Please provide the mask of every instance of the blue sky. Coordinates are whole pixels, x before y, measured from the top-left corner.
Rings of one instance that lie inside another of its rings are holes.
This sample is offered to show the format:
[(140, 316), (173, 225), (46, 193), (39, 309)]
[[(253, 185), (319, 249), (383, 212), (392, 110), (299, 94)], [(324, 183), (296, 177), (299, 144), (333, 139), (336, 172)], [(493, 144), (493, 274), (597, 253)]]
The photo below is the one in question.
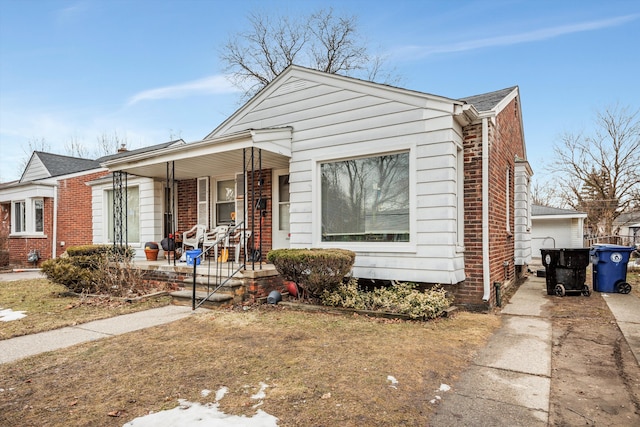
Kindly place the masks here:
[(640, 54), (640, 3), (635, 0), (527, 1), (521, 0), (445, 1), (415, 0), (375, 1), (181, 0), (0, 0), (0, 181), (19, 179), (28, 141), (44, 139), (54, 153), (66, 154), (65, 148), (73, 139), (94, 152), (98, 136), (115, 134), (127, 140), (128, 148), (138, 148), (180, 137), (188, 142), (201, 139), (238, 108), (241, 95), (226, 79), (217, 53), (230, 35), (247, 28), (248, 12), (299, 15), (331, 5), (336, 13), (357, 16), (360, 30), (369, 42), (370, 49), (388, 55), (388, 61), (401, 77), (400, 87), (455, 98), (478, 94), (516, 85), (520, 86), (528, 158), (539, 180), (545, 178), (544, 165), (550, 161), (553, 146), (563, 132), (589, 132), (596, 111), (617, 103), (637, 109), (640, 98)]

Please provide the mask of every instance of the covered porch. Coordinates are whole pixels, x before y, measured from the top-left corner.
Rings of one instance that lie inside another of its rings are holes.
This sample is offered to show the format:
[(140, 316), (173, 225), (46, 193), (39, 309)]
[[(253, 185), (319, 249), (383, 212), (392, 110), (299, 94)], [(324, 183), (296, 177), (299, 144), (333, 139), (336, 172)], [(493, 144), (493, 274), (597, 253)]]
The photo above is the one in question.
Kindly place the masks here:
[[(189, 279), (192, 290), (212, 294), (233, 282), (242, 283), (230, 293), (236, 298), (238, 293), (257, 295), (254, 284), (257, 278), (271, 277), (278, 274), (265, 265), (266, 254), (273, 246), (274, 197), (272, 171), (288, 171), (291, 148), (292, 128), (251, 130), (186, 144), (179, 144), (139, 153), (134, 152), (102, 162), (102, 166), (107, 168), (113, 173), (112, 198), (109, 241), (120, 246), (128, 246), (130, 214), (128, 191), (131, 184), (142, 177), (153, 184), (137, 189), (140, 207), (139, 221), (139, 241), (159, 242), (167, 238), (171, 247), (185, 245), (183, 249), (198, 248), (202, 250), (198, 266), (189, 266), (175, 258), (160, 256), (157, 261), (145, 261), (138, 256), (135, 262), (149, 280), (160, 280), (183, 288)], [(195, 226), (209, 233), (199, 237), (186, 248), (186, 240), (180, 237)], [(223, 234), (214, 235), (214, 231), (224, 230)], [(207, 300), (211, 295), (204, 297), (200, 295), (199, 300)], [(265, 289), (273, 286), (267, 282)]]

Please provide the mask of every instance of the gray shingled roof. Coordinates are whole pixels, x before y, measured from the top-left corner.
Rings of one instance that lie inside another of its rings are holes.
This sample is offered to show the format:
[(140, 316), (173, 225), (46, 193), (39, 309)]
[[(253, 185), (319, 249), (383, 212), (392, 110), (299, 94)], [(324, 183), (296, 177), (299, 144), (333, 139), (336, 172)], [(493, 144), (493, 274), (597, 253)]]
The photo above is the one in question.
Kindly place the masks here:
[(181, 139), (176, 140), (149, 146), (133, 150), (129, 150), (121, 152), (111, 155), (101, 157), (96, 160), (99, 163), (136, 154), (148, 152), (168, 147), (178, 143), (185, 144), (185, 142)]
[(570, 209), (563, 209), (545, 206), (537, 205), (533, 204), (531, 212), (532, 216), (558, 215), (563, 215), (570, 216), (578, 214), (584, 214), (586, 213)]
[(491, 110), (501, 101), (515, 89), (518, 87), (516, 86), (511, 87), (507, 88), (483, 94), (476, 95), (458, 99), (473, 105), (479, 111), (487, 111)]
[(100, 164), (94, 160), (61, 155), (38, 151), (34, 152), (52, 177), (79, 172), (93, 169), (100, 168)]

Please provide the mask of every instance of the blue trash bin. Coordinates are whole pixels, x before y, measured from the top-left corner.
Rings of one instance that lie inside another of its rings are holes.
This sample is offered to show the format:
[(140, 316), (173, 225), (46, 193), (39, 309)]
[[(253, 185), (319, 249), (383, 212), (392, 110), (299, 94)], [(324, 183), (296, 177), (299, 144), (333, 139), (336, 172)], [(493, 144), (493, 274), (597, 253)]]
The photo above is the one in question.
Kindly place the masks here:
[(200, 265), (201, 257), (198, 256), (203, 252), (199, 249), (194, 249), (196, 250), (187, 250), (186, 253), (186, 259), (187, 265), (193, 266), (194, 264), (194, 259), (196, 264), (196, 265)]
[(592, 247), (590, 251), (591, 261), (593, 265), (593, 270), (592, 274), (594, 291), (610, 293), (619, 293), (628, 294), (631, 290), (631, 286), (626, 282), (627, 266), (631, 254), (636, 248), (624, 246), (608, 244), (600, 244)]

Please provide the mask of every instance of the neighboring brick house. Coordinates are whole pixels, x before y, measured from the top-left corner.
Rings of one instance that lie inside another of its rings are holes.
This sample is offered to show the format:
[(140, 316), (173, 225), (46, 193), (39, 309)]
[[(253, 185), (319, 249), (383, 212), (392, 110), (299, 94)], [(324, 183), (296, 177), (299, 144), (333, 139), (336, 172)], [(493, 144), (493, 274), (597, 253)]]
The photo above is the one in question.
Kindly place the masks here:
[[(231, 222), (231, 213), (253, 231), (254, 245), (261, 245), (263, 255), (273, 248), (314, 248), (341, 247), (357, 252), (353, 276), (380, 281), (398, 280), (444, 285), (455, 294), (456, 303), (483, 309), (496, 304), (496, 282), (506, 286), (524, 272), (531, 258), (530, 179), (532, 172), (527, 160), (518, 87), (514, 87), (462, 99), (453, 99), (291, 66), (201, 141), (149, 151), (140, 155), (103, 161), (100, 165), (114, 172), (124, 172), (148, 181), (145, 188), (138, 185), (140, 211), (147, 211), (145, 239), (160, 240), (167, 232), (160, 217), (173, 218), (173, 227), (183, 231), (198, 223), (210, 227)], [(94, 237), (105, 209), (95, 209), (106, 197), (94, 190)]]
[(2, 259), (4, 266), (21, 267), (38, 267), (43, 260), (54, 258), (64, 251), (67, 245), (91, 244), (92, 213), (91, 208), (91, 190), (85, 183), (108, 174), (107, 170), (100, 167), (99, 162), (92, 160), (36, 151), (32, 155), (19, 181), (0, 184), (0, 217), (2, 221), (0, 232), (0, 240), (5, 246), (0, 248), (5, 254)]

